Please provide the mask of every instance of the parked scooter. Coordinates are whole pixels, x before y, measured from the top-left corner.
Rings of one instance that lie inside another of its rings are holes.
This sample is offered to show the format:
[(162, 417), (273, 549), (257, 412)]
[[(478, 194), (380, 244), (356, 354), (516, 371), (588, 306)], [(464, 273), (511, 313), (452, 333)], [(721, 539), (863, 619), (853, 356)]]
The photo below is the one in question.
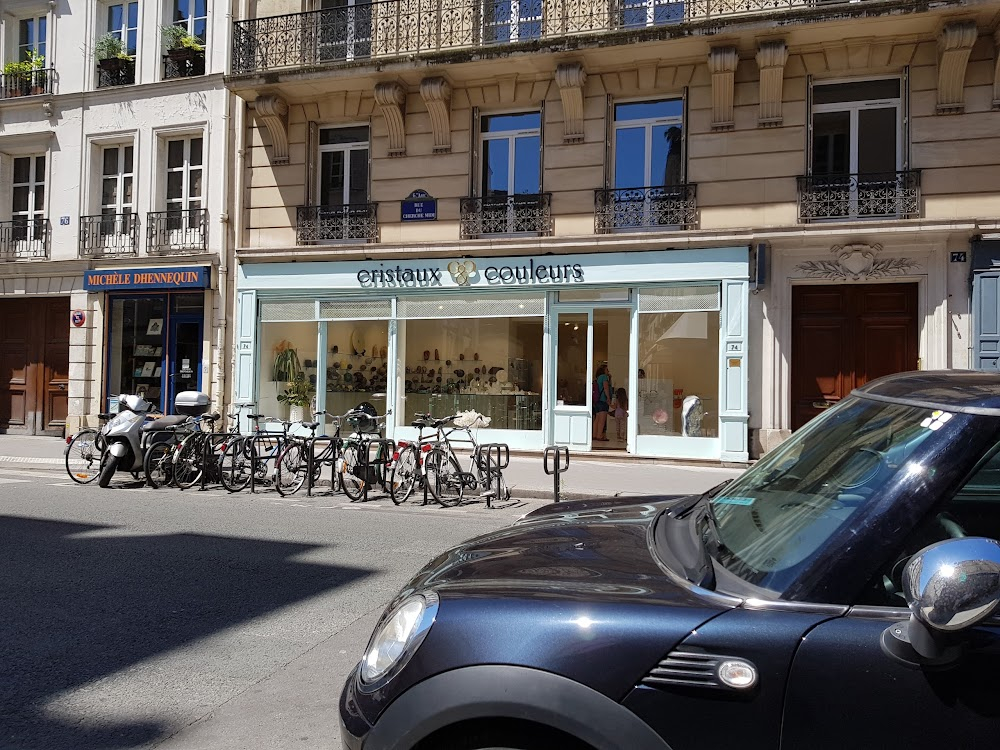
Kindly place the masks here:
[(98, 481), (99, 486), (103, 488), (108, 487), (114, 475), (119, 469), (132, 472), (142, 470), (143, 451), (141, 447), (142, 427), (154, 405), (137, 395), (123, 394), (119, 396), (119, 413), (101, 428), (107, 447), (103, 458)]

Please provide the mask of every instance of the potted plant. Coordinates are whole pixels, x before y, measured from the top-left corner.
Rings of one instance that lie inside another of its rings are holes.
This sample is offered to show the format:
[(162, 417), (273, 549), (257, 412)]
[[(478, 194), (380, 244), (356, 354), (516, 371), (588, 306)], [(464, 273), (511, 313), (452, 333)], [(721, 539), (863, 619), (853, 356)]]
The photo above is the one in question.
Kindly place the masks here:
[(278, 402), (289, 406), (289, 421), (302, 421), (305, 416), (305, 409), (309, 406), (312, 396), (312, 390), (303, 372), (299, 372), (293, 379), (287, 383), (285, 391), (277, 396)]
[(204, 74), (204, 44), (200, 38), (190, 33), (183, 26), (175, 25), (160, 27), (167, 58), (174, 67), (174, 71), (168, 71), (167, 77), (177, 77)]
[(115, 33), (107, 33), (96, 41), (94, 48), (94, 54), (103, 81), (108, 78), (106, 85), (115, 85), (119, 83), (132, 83), (134, 74), (134, 60), (128, 53), (124, 42)]
[(296, 350), (288, 340), (282, 340), (277, 343), (274, 349), (274, 356), (272, 368), (272, 380), (278, 382), (282, 381), (289, 382), (294, 381), (302, 371), (301, 365)]
[(10, 61), (3, 66), (3, 93), (4, 97), (10, 97), (26, 95), (30, 94), (30, 86), (32, 70), (30, 61)]
[(35, 95), (45, 93), (47, 86), (47, 74), (44, 69), (44, 56), (39, 54), (32, 50), (29, 50), (27, 63), (28, 69), (26, 77), (28, 86), (31, 94)]

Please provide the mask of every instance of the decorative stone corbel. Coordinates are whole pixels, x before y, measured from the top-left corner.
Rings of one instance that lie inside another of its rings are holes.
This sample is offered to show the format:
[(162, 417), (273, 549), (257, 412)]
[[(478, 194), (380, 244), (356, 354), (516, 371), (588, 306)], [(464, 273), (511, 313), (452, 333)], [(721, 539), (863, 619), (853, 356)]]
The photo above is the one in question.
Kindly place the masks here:
[(756, 58), (760, 73), (759, 92), (760, 105), (758, 125), (763, 127), (780, 125), (782, 121), (782, 107), (783, 73), (788, 56), (787, 44), (782, 40), (763, 41), (759, 46)]
[(54, 113), (53, 104), (50, 100), (42, 103), (43, 114), (47, 118), (52, 118)]
[(739, 58), (737, 49), (731, 46), (711, 48), (708, 58), (708, 66), (712, 76), (712, 90), (713, 110), (711, 126), (713, 130), (728, 130), (734, 128), (734, 80)]
[(287, 123), (288, 107), (286, 102), (276, 95), (270, 94), (257, 97), (254, 103), (256, 113), (267, 129), (271, 136), (273, 148), (273, 164), (287, 164), (289, 160), (288, 132)]
[(559, 88), (563, 107), (564, 123), (564, 142), (578, 142), (584, 140), (584, 120), (583, 89), (586, 79), (586, 74), (581, 63), (577, 62), (559, 64), (555, 72), (555, 79)]
[(939, 52), (937, 114), (961, 113), (964, 109), (964, 82), (967, 64), (972, 48), (977, 38), (976, 22), (970, 20), (951, 23), (944, 26), (938, 39)]
[(993, 109), (1000, 109), (1000, 28), (994, 34), (995, 66), (993, 90)]
[(389, 147), (388, 156), (400, 156), (405, 155), (405, 111), (406, 91), (400, 83), (394, 81), (378, 83), (375, 88), (374, 97), (376, 102), (379, 106), (387, 124)]
[(447, 80), (442, 77), (430, 77), (422, 80), (420, 86), (420, 94), (425, 103), (430, 117), (434, 141), (433, 148), (433, 153), (447, 153), (451, 151), (450, 108), (450, 102), (452, 90)]

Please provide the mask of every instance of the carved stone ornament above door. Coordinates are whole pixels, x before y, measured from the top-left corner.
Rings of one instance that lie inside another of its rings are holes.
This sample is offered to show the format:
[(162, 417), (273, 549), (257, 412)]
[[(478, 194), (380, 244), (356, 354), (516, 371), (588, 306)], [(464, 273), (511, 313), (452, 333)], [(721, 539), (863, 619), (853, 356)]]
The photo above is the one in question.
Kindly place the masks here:
[(882, 246), (878, 244), (853, 243), (845, 245), (839, 245), (831, 247), (831, 253), (835, 256), (834, 260), (815, 260), (798, 263), (794, 269), (804, 276), (814, 278), (857, 281), (910, 275), (921, 268), (920, 263), (913, 259), (904, 257), (879, 257), (882, 251)]

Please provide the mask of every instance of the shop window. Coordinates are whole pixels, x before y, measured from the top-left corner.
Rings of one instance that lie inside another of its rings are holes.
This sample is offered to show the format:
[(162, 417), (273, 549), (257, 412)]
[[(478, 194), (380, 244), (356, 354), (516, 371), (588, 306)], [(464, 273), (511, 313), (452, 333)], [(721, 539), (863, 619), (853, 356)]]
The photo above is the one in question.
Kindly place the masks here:
[(421, 319), (400, 321), (399, 361), (404, 363), (403, 401), (398, 406), (405, 425), (416, 412), (429, 412), (436, 416), (447, 416), (461, 411), (474, 410), (491, 418), (490, 427), (496, 429), (540, 430), (543, 346), (543, 319), (539, 317), (483, 318)]
[[(386, 412), (386, 393), (388, 379), (391, 375), (391, 365), (388, 359), (388, 347), (389, 341), (387, 320), (370, 320), (366, 321), (331, 321), (326, 323), (327, 349), (325, 380), (327, 411), (333, 414), (343, 414), (363, 402), (371, 403), (381, 415)], [(311, 385), (315, 386), (316, 370), (307, 367), (306, 372)]]
[(598, 196), (598, 231), (619, 230), (654, 227), (687, 227), (694, 223), (694, 187), (686, 184), (685, 172), (684, 103), (680, 98), (667, 100), (619, 103), (614, 106), (613, 167), (613, 186)]
[(813, 85), (812, 91), (810, 175), (799, 180), (801, 220), (915, 215), (918, 210), (918, 175), (904, 168), (905, 140), (903, 130), (901, 82), (898, 78)]
[(719, 349), (719, 289), (714, 287), (680, 287), (640, 292), (638, 399), (634, 402), (638, 409), (638, 435), (670, 435), (694, 437), (718, 437)]
[(164, 405), (162, 388), (166, 340), (166, 296), (136, 298), (111, 298), (110, 303), (109, 328), (108, 397), (116, 400), (119, 394), (140, 394), (163, 410)]
[(541, 112), (526, 113), (484, 116), (481, 120), (480, 151), (482, 158), (481, 167), (480, 196), (463, 199), (461, 207), (462, 237), (503, 234), (548, 234), (551, 230), (550, 196), (541, 193)]

